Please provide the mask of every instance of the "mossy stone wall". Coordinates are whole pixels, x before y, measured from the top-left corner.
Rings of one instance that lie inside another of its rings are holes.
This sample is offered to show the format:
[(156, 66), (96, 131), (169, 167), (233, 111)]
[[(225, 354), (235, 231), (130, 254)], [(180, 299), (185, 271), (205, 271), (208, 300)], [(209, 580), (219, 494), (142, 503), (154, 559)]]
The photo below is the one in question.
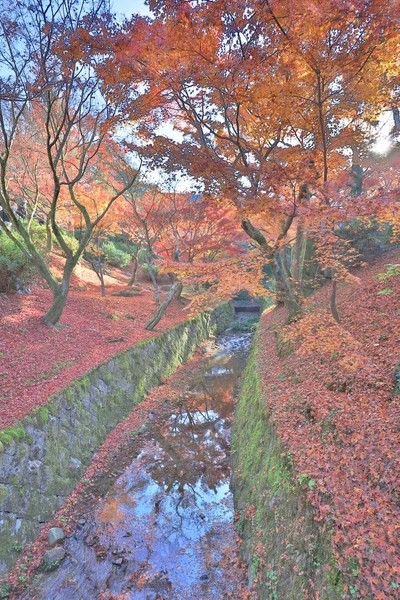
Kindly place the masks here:
[(303, 489), (294, 476), (290, 462), (277, 434), (268, 410), (268, 402), (262, 395), (257, 367), (257, 344), (263, 341), (256, 339), (243, 378), (235, 416), (232, 439), (233, 481), (235, 508), (239, 515), (238, 528), (243, 537), (242, 554), (249, 567), (249, 582), (254, 585), (261, 600), (304, 600), (317, 597), (321, 600), (338, 600), (346, 597), (343, 591), (342, 579), (332, 554), (329, 532), (326, 527), (314, 520), (314, 513)]
[(208, 312), (168, 330), (160, 336), (146, 340), (123, 352), (97, 367), (50, 399), (49, 403), (25, 418), (14, 426), (0, 432), (0, 574), (6, 573), (15, 562), (23, 545), (35, 538), (42, 525), (50, 519), (75, 487), (99, 446), (103, 443), (108, 433), (122, 420), (127, 417), (134, 407), (165, 378), (172, 374), (178, 366), (189, 359), (198, 345), (212, 334), (222, 332), (234, 318), (234, 310), (232, 304), (224, 304), (212, 312)]

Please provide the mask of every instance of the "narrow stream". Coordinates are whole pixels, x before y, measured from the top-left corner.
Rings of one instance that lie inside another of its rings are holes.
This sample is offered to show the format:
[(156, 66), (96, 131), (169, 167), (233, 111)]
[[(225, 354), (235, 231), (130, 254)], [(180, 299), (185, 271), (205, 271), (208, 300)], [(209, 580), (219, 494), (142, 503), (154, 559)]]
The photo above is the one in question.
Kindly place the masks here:
[(63, 544), (68, 556), (56, 571), (43, 574), (25, 595), (26, 599), (61, 600), (122, 599), (149, 600), (181, 600), (185, 599), (210, 600), (228, 598), (240, 598), (239, 589), (245, 589), (244, 572), (235, 566), (239, 561), (235, 530), (233, 524), (233, 502), (230, 487), (230, 431), (239, 377), (245, 365), (252, 334), (234, 334), (228, 332), (218, 338), (198, 373), (193, 375), (180, 399), (170, 403), (166, 400), (162, 415), (150, 415), (145, 431), (140, 436), (140, 443), (133, 444), (128, 466), (115, 480), (105, 497), (95, 500), (76, 530)]

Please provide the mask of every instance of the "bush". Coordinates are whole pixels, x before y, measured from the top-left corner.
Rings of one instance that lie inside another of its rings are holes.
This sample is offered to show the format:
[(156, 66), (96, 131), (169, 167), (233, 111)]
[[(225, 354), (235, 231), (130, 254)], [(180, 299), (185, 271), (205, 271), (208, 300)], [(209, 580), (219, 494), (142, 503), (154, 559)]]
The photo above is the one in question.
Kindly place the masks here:
[[(62, 230), (61, 233), (66, 243), (72, 251), (74, 253), (78, 252), (77, 251), (79, 246), (79, 242), (76, 238), (70, 231), (66, 230)], [(54, 242), (54, 243), (60, 250), (64, 255), (64, 253), (58, 243), (57, 239), (53, 236)]]
[[(35, 245), (39, 251), (44, 252), (46, 248), (47, 242), (47, 237), (46, 226), (33, 219), (29, 230), (31, 238)], [(24, 219), (23, 222), (25, 226), (29, 225), (27, 219)]]
[(131, 259), (131, 255), (128, 253), (118, 249), (113, 242), (108, 242), (101, 247), (104, 253), (104, 259), (107, 264), (120, 268), (124, 268), (130, 263)]
[(390, 246), (392, 234), (392, 230), (390, 226), (378, 222), (373, 219), (356, 219), (339, 225), (337, 233), (340, 238), (350, 242), (352, 247), (356, 250), (362, 260), (366, 260), (374, 256), (387, 250)]
[(254, 332), (256, 329), (260, 318), (258, 314), (258, 316), (249, 317), (249, 318), (234, 322), (230, 328), (230, 331), (235, 332)]
[(136, 251), (136, 246), (133, 244), (122, 239), (118, 239), (117, 237), (109, 237), (109, 243), (113, 243), (116, 249), (117, 249), (123, 252), (131, 255), (135, 253)]
[(30, 262), (27, 256), (22, 251), (4, 232), (0, 232), (0, 293), (6, 293), (15, 291), (18, 287), (18, 280), (29, 274), (30, 267)]

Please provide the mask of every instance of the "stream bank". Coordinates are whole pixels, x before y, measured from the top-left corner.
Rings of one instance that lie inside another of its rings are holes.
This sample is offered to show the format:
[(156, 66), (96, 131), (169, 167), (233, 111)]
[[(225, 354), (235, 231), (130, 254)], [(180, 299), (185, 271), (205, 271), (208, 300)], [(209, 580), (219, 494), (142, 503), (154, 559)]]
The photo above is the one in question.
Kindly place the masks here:
[(339, 600), (345, 598), (342, 576), (333, 557), (329, 527), (315, 520), (314, 510), (294, 473), (287, 451), (282, 444), (276, 431), (268, 404), (261, 387), (258, 358), (258, 348), (263, 341), (257, 333), (243, 376), (235, 416), (232, 434), (233, 489), (238, 520), (236, 524), (239, 534), (243, 536), (242, 555), (249, 569), (249, 582), (260, 600), (305, 600), (313, 598), (320, 600)]
[(230, 488), (230, 430), (239, 377), (244, 367), (252, 334), (228, 332), (218, 338), (204, 359), (195, 364), (190, 374), (191, 363), (185, 366), (186, 379), (177, 378), (163, 388), (165, 397), (156, 412), (148, 412), (145, 428), (132, 432), (131, 438), (121, 451), (117, 452), (106, 469), (93, 480), (87, 494), (79, 500), (76, 509), (79, 515), (77, 526), (62, 544), (67, 554), (65, 559), (55, 571), (41, 575), (36, 583), (22, 597), (26, 600), (75, 600), (119, 598), (141, 600), (163, 600), (242, 598), (246, 596), (246, 571), (241, 563), (234, 520), (233, 500)]
[(35, 539), (40, 530), (64, 503), (83, 475), (94, 454), (107, 437), (108, 433), (142, 401), (146, 394), (175, 371), (178, 366), (189, 359), (199, 344), (215, 333), (223, 331), (230, 323), (235, 315), (232, 305), (226, 304), (166, 331), (157, 337), (151, 338), (115, 356), (110, 360), (95, 368), (59, 393), (40, 409), (0, 433), (0, 575), (5, 574), (15, 563), (25, 544)]

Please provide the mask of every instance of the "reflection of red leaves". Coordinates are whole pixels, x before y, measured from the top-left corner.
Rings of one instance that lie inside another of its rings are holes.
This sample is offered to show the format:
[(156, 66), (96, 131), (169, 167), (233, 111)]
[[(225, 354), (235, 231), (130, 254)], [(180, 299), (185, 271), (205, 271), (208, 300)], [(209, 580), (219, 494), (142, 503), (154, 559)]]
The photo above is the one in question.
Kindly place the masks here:
[[(145, 423), (149, 413), (156, 413), (158, 407), (164, 403), (167, 396), (170, 400), (177, 394), (176, 389), (180, 391), (189, 378), (198, 370), (204, 359), (204, 344), (195, 353), (192, 359), (179, 367), (171, 377), (164, 381), (164, 385), (158, 387), (148, 394), (146, 398), (134, 409), (130, 415), (113, 429), (97, 452), (82, 478), (72, 493), (50, 522), (43, 527), (40, 534), (33, 544), (29, 544), (25, 547), (8, 579), (9, 588), (16, 594), (9, 597), (15, 600), (20, 597), (21, 584), (18, 578), (21, 574), (19, 567), (23, 564), (23, 574), (31, 578), (42, 562), (43, 556), (48, 547), (47, 533), (50, 528), (55, 526), (63, 528), (67, 533), (71, 533), (80, 515), (79, 502), (91, 489), (92, 481), (99, 475), (105, 472), (110, 463), (111, 456), (115, 454), (129, 442), (131, 432), (139, 430)], [(132, 581), (136, 582), (139, 577), (146, 577), (146, 562), (132, 577)], [(110, 600), (108, 594), (103, 600)], [(97, 550), (101, 553), (102, 549), (98, 546)]]
[[(275, 346), (274, 329), (282, 331), (281, 324), (285, 316), (281, 309), (264, 315), (261, 322), (259, 365), (264, 391), (280, 437), (290, 452), (298, 475), (307, 474), (304, 486), (315, 509), (315, 519), (322, 521), (328, 519), (333, 526), (332, 540), (336, 557), (350, 585), (353, 575), (345, 570), (351, 558), (358, 563), (358, 584), (361, 597), (393, 599), (398, 597), (395, 585), (400, 574), (400, 559), (398, 551), (398, 515), (396, 503), (400, 478), (398, 436), (399, 400), (393, 396), (393, 370), (398, 358), (400, 277), (390, 282), (395, 293), (388, 295), (377, 295), (382, 286), (375, 274), (385, 270), (385, 263), (394, 261), (386, 255), (373, 266), (361, 271), (359, 284), (348, 283), (338, 294), (341, 323), (339, 328), (323, 310), (314, 308), (305, 319), (283, 329), (286, 340), (292, 344), (294, 352), (281, 359), (272, 351)], [(311, 303), (324, 307), (329, 303), (329, 285), (312, 296)]]

